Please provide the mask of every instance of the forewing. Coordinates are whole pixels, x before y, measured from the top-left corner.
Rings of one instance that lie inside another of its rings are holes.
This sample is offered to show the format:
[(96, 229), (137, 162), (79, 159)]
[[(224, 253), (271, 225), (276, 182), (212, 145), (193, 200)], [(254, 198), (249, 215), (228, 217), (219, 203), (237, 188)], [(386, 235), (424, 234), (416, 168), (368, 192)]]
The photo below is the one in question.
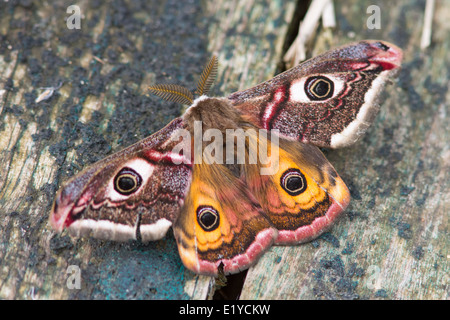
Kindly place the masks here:
[(185, 195), (190, 185), (191, 173), (190, 159), (185, 159), (183, 155), (172, 152), (173, 147), (181, 141), (173, 138), (179, 130), (183, 129), (183, 121), (178, 118), (156, 133), (127, 148), (104, 159), (87, 168), (68, 181), (57, 193), (50, 218), (50, 223), (56, 231), (60, 232), (66, 227), (73, 236), (91, 236), (99, 238), (121, 241), (132, 239), (139, 239), (143, 241), (155, 240), (163, 237), (168, 229), (176, 219), (183, 204)]
[(253, 88), (232, 94), (228, 97), (237, 109), (241, 111), (246, 119), (262, 129), (278, 129), (282, 136), (321, 147), (339, 148), (350, 145), (357, 141), (373, 121), (379, 109), (377, 102), (379, 95), (386, 81), (398, 71), (402, 57), (402, 51), (397, 47), (387, 42), (366, 40), (329, 51), (305, 62)]

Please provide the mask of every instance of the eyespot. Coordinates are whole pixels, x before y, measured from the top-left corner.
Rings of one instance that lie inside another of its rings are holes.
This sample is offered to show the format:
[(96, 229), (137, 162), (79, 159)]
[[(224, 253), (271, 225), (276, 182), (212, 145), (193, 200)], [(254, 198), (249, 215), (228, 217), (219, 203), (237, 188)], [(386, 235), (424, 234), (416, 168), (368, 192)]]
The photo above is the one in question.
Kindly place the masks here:
[(328, 99), (333, 96), (334, 92), (334, 84), (332, 80), (326, 77), (322, 76), (315, 76), (308, 78), (305, 82), (305, 92), (308, 98), (313, 101), (322, 101)]
[(211, 231), (216, 230), (220, 223), (220, 218), (219, 214), (217, 210), (210, 206), (200, 206), (197, 210), (197, 220), (199, 224), (204, 231)]
[(289, 195), (294, 196), (300, 195), (302, 193), (306, 190), (307, 186), (306, 180), (304, 176), (299, 169), (289, 169), (283, 173), (280, 183), (281, 183), (281, 186)]
[(142, 183), (142, 177), (134, 170), (130, 168), (125, 167), (117, 174), (114, 180), (114, 189), (119, 193), (123, 195), (129, 195), (133, 193), (138, 190)]

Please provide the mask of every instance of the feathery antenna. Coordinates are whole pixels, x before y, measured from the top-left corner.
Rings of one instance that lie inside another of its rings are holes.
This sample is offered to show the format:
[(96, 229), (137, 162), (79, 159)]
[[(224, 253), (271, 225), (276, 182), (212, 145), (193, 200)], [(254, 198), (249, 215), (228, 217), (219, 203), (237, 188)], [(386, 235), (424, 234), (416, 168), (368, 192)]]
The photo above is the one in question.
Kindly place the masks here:
[[(182, 86), (174, 84), (157, 84), (149, 87), (149, 91), (155, 95), (163, 99), (174, 102), (190, 105), (194, 102), (194, 96), (192, 92), (186, 88)], [(199, 81), (195, 93), (201, 96), (202, 95), (207, 94), (217, 75), (218, 61), (217, 57), (213, 56), (205, 67), (202, 73)]]
[(208, 63), (203, 70), (199, 81), (197, 85), (197, 89), (195, 93), (201, 96), (208, 93), (210, 88), (214, 81), (217, 74), (218, 64), (218, 60), (216, 56), (212, 56), (212, 57)]
[(157, 84), (149, 87), (150, 92), (166, 100), (170, 101), (184, 104), (189, 105), (193, 103), (194, 97), (191, 91), (184, 87), (174, 84)]

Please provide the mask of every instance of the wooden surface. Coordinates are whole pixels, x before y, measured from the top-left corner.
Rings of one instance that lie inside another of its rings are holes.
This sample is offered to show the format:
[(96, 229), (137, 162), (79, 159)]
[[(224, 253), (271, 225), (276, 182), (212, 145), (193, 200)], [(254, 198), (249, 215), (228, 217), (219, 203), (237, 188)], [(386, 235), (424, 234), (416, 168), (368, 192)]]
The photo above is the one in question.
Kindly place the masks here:
[[(295, 10), (297, 1), (178, 1), (115, 1), (111, 4), (89, 1), (78, 1), (83, 16), (81, 30), (68, 30), (65, 23), (67, 4), (63, 2), (50, 7), (38, 2), (20, 4), (1, 2), (0, 9), (0, 299), (211, 299), (217, 286), (213, 278), (195, 276), (182, 266), (171, 232), (164, 239), (144, 246), (134, 243), (121, 244), (93, 239), (71, 240), (67, 234), (55, 235), (48, 224), (48, 217), (55, 192), (61, 183), (87, 165), (154, 132), (180, 114), (182, 107), (146, 95), (148, 84), (174, 82), (194, 89), (201, 68), (213, 53), (219, 55), (219, 81), (210, 94), (223, 95), (252, 86), (271, 77), (278, 71), (289, 23), (303, 11)], [(347, 42), (368, 38), (381, 39), (393, 42), (405, 50), (404, 67), (395, 83), (387, 88), (378, 118), (363, 140), (352, 148), (324, 152), (351, 189), (352, 202), (345, 215), (330, 232), (313, 242), (299, 247), (273, 247), (246, 275), (240, 299), (449, 299), (449, 247), (448, 224), (449, 200), (450, 134), (448, 126), (449, 84), (449, 1), (436, 1), (431, 47), (425, 51), (418, 49), (425, 1), (377, 1), (382, 17), (381, 30), (368, 30), (366, 8), (374, 2), (354, 0), (335, 4), (337, 27), (333, 30), (319, 30), (310, 56)], [(69, 289), (67, 269), (72, 264), (81, 269), (81, 289)], [(39, 87), (57, 86), (62, 80), (63, 85), (53, 97), (38, 104), (34, 102), (42, 91)]]

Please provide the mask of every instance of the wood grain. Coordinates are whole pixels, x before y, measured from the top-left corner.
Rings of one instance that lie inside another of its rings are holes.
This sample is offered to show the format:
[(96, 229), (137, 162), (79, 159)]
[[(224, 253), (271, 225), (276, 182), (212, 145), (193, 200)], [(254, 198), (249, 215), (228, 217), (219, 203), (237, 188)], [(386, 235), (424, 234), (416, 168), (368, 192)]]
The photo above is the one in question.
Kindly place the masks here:
[[(285, 50), (283, 43), (291, 21), (299, 19), (295, 1), (244, 0), (220, 1), (115, 1), (111, 3), (78, 1), (83, 15), (81, 30), (68, 30), (65, 23), (67, 5), (62, 1), (50, 6), (37, 2), (1, 2), (0, 10), (0, 299), (211, 299), (216, 288), (214, 278), (195, 276), (182, 266), (171, 232), (163, 240), (145, 245), (84, 239), (73, 241), (67, 234), (55, 235), (48, 224), (48, 216), (55, 193), (61, 183), (86, 166), (155, 132), (181, 113), (182, 107), (147, 95), (146, 88), (153, 83), (177, 83), (193, 90), (202, 67), (214, 53), (219, 57), (218, 79), (210, 94), (223, 95), (255, 85), (273, 76)], [(448, 220), (449, 204), (450, 130), (448, 126), (449, 84), (449, 43), (448, 0), (436, 2), (431, 46), (425, 51), (419, 50), (425, 1), (360, 1), (335, 2), (337, 28), (330, 30), (318, 29), (309, 57), (346, 42), (370, 38), (391, 41), (405, 50), (404, 65), (399, 77), (386, 91), (378, 118), (364, 139), (356, 146), (342, 150), (324, 152), (351, 189), (352, 201), (347, 212), (331, 231), (315, 241), (298, 247), (274, 247), (247, 273), (240, 299), (449, 299), (449, 249)], [(381, 30), (366, 29), (367, 7), (373, 4), (381, 7)], [(71, 264), (81, 269), (81, 289), (69, 289), (67, 269)], [(40, 87), (57, 86), (62, 80), (64, 85), (50, 98), (38, 104), (34, 102), (41, 92)]]

